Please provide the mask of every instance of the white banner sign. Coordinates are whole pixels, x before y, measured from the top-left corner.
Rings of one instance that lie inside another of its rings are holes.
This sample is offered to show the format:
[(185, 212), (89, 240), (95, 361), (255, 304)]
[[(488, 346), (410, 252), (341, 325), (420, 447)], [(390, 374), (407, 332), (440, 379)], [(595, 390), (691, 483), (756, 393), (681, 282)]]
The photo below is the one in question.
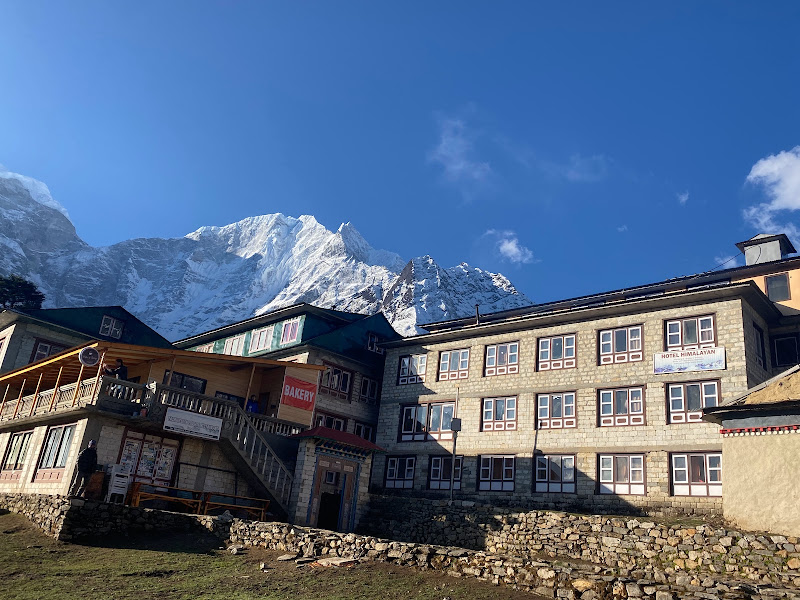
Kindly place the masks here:
[(168, 407), (163, 427), (164, 430), (184, 435), (210, 440), (219, 440), (222, 426), (222, 419), (217, 418)]
[(685, 350), (656, 353), (654, 357), (654, 374), (660, 374), (699, 371), (721, 370), (726, 368), (725, 347), (716, 347), (691, 350)]

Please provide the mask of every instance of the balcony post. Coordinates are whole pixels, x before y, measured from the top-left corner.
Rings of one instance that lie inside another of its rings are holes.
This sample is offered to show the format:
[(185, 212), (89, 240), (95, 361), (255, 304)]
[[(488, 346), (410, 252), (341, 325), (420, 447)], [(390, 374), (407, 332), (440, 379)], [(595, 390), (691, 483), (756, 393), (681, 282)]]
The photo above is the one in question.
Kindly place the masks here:
[(2, 401), (0, 404), (0, 417), (2, 414), (3, 410), (6, 403), (6, 399), (10, 388), (10, 384), (7, 384), (6, 390), (5, 390)]
[(100, 381), (100, 373), (102, 372), (104, 363), (104, 358), (106, 353), (105, 349), (101, 355), (95, 380), (90, 397), (93, 401)]
[(79, 391), (85, 366), (82, 363), (77, 380), (72, 400), (71, 406), (74, 407), (76, 402)]
[(48, 412), (52, 411), (56, 401), (59, 391), (59, 387), (62, 374), (63, 370), (63, 365), (59, 369), (49, 408), (48, 407)]
[(40, 374), (37, 384), (32, 402), (31, 410), (29, 412), (29, 417), (33, 415), (35, 410), (36, 404), (38, 399), (38, 395), (40, 390), (41, 383), (43, 376), (44, 372), (43, 370)]
[(27, 381), (27, 379), (23, 379), (23, 382), (21, 387), (20, 392), (15, 408), (14, 412), (12, 416), (12, 419), (16, 418), (20, 405), (23, 396), (25, 385)]

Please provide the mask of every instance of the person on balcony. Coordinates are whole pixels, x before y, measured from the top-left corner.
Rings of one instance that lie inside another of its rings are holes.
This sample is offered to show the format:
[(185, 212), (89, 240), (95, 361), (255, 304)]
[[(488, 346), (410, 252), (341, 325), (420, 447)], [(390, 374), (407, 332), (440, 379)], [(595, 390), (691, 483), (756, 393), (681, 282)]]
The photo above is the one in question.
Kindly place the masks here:
[(90, 480), (92, 474), (96, 470), (98, 462), (97, 460), (96, 441), (90, 440), (86, 448), (78, 454), (76, 473), (74, 480), (70, 490), (69, 495), (75, 497), (82, 497)]
[(128, 380), (128, 371), (127, 366), (125, 366), (122, 359), (118, 358), (116, 360), (116, 368), (112, 369), (104, 365), (103, 371), (107, 375), (114, 376), (119, 379), (124, 380)]

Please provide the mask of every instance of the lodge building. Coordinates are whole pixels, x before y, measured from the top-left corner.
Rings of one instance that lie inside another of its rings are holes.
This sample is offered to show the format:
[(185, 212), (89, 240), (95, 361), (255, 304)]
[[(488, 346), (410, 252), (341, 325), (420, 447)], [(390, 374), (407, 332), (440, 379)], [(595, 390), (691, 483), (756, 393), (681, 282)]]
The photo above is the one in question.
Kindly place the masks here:
[[(739, 245), (749, 261), (746, 266), (560, 302), (425, 325), (427, 333), (384, 344), (387, 351), (377, 443), (388, 452), (376, 457), (371, 482), (373, 492), (449, 498), (452, 475), (454, 497), (504, 505), (613, 512), (631, 511), (721, 513), (724, 478), (722, 442), (718, 427), (702, 420), (703, 408), (716, 406), (798, 362), (800, 259), (785, 257), (794, 250), (786, 236), (757, 236)], [(457, 435), (455, 469), (451, 474), (453, 435)], [(461, 419), (461, 431), (452, 432), (453, 418)]]

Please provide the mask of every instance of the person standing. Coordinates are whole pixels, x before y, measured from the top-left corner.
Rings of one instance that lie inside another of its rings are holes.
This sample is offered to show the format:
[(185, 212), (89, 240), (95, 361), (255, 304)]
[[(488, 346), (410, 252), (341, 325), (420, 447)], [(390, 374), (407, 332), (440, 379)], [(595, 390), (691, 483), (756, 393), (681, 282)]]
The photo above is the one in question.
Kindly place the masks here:
[(85, 491), (91, 477), (97, 467), (97, 461), (96, 440), (90, 440), (86, 448), (78, 454), (77, 467), (75, 477), (69, 493), (70, 496), (74, 496), (81, 497)]
[(128, 371), (127, 366), (125, 366), (122, 359), (118, 358), (116, 360), (116, 368), (112, 369), (104, 365), (103, 370), (105, 374), (114, 376), (119, 379), (124, 380), (128, 380)]

